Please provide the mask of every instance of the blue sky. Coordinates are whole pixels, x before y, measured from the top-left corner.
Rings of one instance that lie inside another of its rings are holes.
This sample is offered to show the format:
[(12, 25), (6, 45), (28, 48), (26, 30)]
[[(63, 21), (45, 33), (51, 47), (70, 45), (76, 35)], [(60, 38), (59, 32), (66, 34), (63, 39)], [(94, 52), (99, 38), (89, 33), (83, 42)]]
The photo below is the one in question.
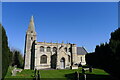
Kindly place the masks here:
[(0, 2), (0, 23), (2, 20), (2, 2)]
[(31, 16), (34, 15), (35, 27), (37, 34), (37, 41), (39, 42), (43, 42), (44, 40), (47, 42), (52, 42), (50, 41), (56, 42), (57, 40), (60, 44), (63, 40), (66, 44), (66, 42), (74, 43), (78, 45), (79, 46), (84, 46), (88, 52), (90, 52), (94, 51), (95, 47), (101, 43), (109, 42), (110, 34), (112, 32), (116, 29), (118, 28), (118, 3), (114, 2), (73, 2), (67, 3), (69, 2), (64, 3), (60, 2), (48, 2), (50, 3), (39, 2), (35, 3), (31, 2), (32, 3), (28, 2), (20, 3), (21, 2), (15, 3), (8, 3), (8, 2), (2, 4), (2, 23), (4, 27), (6, 30), (9, 42), (9, 46), (12, 47), (19, 49), (22, 53), (24, 53), (25, 37), (26, 31), (28, 28), (29, 23), (30, 19)]

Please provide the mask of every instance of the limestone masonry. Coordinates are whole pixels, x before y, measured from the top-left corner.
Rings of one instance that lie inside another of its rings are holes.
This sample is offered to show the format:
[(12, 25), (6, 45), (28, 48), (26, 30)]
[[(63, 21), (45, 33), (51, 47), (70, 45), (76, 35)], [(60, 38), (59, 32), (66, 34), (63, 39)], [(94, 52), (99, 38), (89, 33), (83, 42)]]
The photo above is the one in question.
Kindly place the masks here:
[(24, 65), (24, 69), (46, 69), (50, 68), (59, 69), (77, 69), (79, 64), (84, 65), (86, 64), (85, 59), (85, 54), (88, 52), (82, 47), (77, 47), (77, 45), (76, 44), (72, 44), (68, 43), (67, 44), (63, 43), (55, 43), (49, 42), (51, 43), (43, 42), (37, 42), (37, 38), (35, 29), (33, 15), (30, 20), (30, 23), (28, 29), (26, 33), (25, 42), (25, 52), (24, 61), (25, 59)]

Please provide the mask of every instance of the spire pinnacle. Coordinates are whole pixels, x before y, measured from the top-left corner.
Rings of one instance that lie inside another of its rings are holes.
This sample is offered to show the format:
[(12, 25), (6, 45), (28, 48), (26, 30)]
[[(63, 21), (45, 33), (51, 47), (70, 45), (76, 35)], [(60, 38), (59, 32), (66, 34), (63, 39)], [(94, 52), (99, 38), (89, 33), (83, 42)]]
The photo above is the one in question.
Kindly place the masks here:
[(31, 18), (31, 22), (32, 20), (34, 23), (34, 18), (32, 14)]
[(28, 29), (28, 31), (32, 31), (35, 32), (34, 19), (33, 15), (32, 14), (30, 21)]

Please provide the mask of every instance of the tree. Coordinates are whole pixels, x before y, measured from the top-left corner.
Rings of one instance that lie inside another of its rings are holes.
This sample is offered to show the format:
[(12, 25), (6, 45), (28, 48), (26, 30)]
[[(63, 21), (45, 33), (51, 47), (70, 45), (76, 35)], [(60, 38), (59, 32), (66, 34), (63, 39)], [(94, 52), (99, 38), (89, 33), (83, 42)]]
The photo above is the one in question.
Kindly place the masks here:
[(0, 23), (0, 27), (2, 27), (2, 78), (3, 76), (3, 79), (6, 74), (9, 66), (11, 62), (12, 53), (11, 53), (9, 48), (8, 45), (8, 40), (5, 29), (3, 28), (1, 24)]
[(118, 28), (118, 29), (111, 33), (111, 36), (109, 44), (111, 48), (112, 52), (113, 50), (114, 61), (113, 61), (115, 66), (113, 66), (113, 73), (112, 74), (120, 78), (119, 74), (120, 70), (120, 28)]
[(111, 35), (110, 42), (108, 43), (103, 44), (99, 45), (96, 46), (95, 51), (96, 52), (91, 53), (86, 55), (86, 60), (87, 64), (91, 65), (95, 67), (101, 68), (103, 69), (112, 75), (116, 77), (120, 78), (119, 76), (120, 68), (120, 28), (118, 28), (118, 29), (111, 33)]
[(20, 51), (15, 49), (13, 50), (12, 51), (13, 54), (12, 59), (12, 66), (17, 65), (18, 68), (23, 68), (23, 61), (24, 63), (23, 57)]
[(118, 54), (116, 53), (120, 51), (120, 49), (118, 49), (120, 45), (120, 29), (119, 27), (117, 30), (114, 31), (116, 32), (112, 32), (111, 35), (110, 42), (109, 43), (111, 47), (111, 48), (115, 55)]

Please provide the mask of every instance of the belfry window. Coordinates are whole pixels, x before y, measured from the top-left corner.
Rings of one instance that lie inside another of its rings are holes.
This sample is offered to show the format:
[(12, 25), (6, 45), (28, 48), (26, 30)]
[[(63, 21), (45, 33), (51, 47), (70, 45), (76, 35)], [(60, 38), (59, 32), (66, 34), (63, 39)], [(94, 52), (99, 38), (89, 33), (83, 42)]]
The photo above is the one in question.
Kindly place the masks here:
[(33, 31), (30, 32), (33, 33)]
[(55, 47), (53, 47), (53, 52), (56, 52), (57, 50), (57, 48)]
[(33, 37), (31, 37), (31, 40), (33, 40)]
[(44, 47), (42, 45), (40, 48), (40, 52), (44, 52)]
[(47, 52), (50, 52), (51, 50), (51, 48), (49, 47), (47, 47)]
[(42, 64), (43, 63), (47, 63), (47, 56), (46, 55), (42, 55), (40, 58), (40, 63)]

